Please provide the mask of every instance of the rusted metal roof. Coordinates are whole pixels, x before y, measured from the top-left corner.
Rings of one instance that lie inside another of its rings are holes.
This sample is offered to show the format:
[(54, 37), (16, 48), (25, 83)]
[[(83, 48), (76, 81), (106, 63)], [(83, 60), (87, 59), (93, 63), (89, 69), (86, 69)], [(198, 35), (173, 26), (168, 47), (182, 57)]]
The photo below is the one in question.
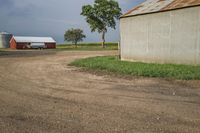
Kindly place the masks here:
[(159, 12), (172, 10), (177, 9), (189, 7), (196, 6), (200, 6), (200, 0), (146, 0), (146, 1), (139, 5), (135, 7), (134, 8), (123, 15), (122, 18), (125, 17), (139, 15), (151, 13), (154, 13)]

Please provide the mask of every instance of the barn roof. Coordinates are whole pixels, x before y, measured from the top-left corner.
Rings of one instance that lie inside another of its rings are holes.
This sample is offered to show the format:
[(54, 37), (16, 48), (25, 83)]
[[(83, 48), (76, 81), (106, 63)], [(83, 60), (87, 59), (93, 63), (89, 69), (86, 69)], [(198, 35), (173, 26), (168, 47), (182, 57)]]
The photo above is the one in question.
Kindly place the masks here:
[(23, 42), (38, 43), (55, 43), (56, 41), (51, 37), (34, 37), (20, 36), (13, 36), (13, 38), (14, 38), (16, 42)]
[(160, 12), (172, 10), (184, 8), (189, 7), (196, 6), (200, 6), (200, 0), (146, 0), (146, 1), (139, 5), (135, 7), (123, 15), (122, 18), (124, 17), (140, 15), (145, 14)]

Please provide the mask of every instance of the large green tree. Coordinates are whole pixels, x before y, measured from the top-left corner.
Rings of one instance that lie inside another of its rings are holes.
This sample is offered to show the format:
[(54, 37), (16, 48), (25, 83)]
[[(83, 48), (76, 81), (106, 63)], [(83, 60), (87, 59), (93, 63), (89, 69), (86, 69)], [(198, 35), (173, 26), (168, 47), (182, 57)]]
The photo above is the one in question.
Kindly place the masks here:
[(83, 32), (83, 30), (79, 29), (72, 29), (74, 28), (67, 30), (64, 35), (65, 42), (66, 41), (68, 41), (73, 43), (73, 45), (74, 43), (77, 48), (77, 43), (84, 40), (82, 39), (86, 37)]
[(81, 15), (85, 16), (86, 18), (87, 23), (89, 24), (92, 32), (98, 31), (98, 32), (102, 34), (102, 47), (106, 46), (105, 45), (105, 35), (109, 27), (115, 29), (116, 27), (116, 20), (118, 20), (121, 14), (121, 9), (119, 6), (118, 2), (117, 2), (114, 0), (95, 0), (95, 1), (94, 5), (86, 5), (82, 7), (82, 11)]

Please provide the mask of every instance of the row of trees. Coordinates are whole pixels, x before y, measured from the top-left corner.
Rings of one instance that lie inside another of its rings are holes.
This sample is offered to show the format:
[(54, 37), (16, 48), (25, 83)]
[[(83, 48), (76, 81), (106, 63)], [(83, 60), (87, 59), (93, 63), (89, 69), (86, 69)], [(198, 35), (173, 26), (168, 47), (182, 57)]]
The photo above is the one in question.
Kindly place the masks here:
[[(118, 20), (121, 14), (121, 9), (119, 6), (118, 2), (117, 2), (113, 0), (95, 0), (95, 1), (94, 5), (86, 5), (82, 7), (82, 10), (81, 15), (85, 17), (86, 19), (86, 21), (89, 25), (92, 33), (96, 31), (101, 34), (102, 44), (103, 49), (105, 46), (105, 35), (108, 30), (108, 28), (112, 28), (115, 29), (116, 27), (116, 20)], [(81, 29), (72, 29), (74, 28), (67, 30), (64, 35), (65, 41), (69, 41), (74, 43), (77, 47), (77, 43), (81, 41), (86, 37)]]

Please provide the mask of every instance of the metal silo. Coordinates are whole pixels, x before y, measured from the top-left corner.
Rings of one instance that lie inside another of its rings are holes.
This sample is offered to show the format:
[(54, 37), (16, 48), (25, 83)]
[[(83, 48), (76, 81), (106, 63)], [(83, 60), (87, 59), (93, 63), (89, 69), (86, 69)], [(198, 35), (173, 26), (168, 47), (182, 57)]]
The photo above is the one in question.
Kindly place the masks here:
[(1, 32), (0, 35), (0, 48), (10, 48), (10, 41), (13, 35), (5, 32)]

